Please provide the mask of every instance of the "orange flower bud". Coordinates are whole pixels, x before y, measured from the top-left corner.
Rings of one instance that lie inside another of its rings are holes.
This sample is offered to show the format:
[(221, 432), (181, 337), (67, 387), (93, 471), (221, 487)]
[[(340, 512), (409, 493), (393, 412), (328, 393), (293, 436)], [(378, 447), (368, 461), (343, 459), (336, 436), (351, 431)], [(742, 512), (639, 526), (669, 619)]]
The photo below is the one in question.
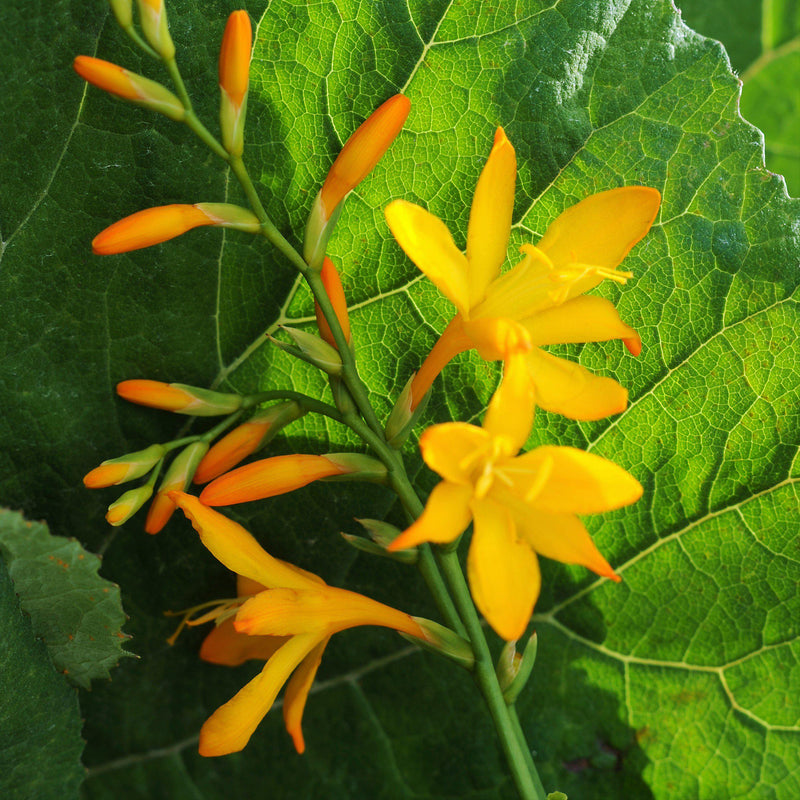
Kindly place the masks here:
[(405, 95), (397, 94), (385, 102), (369, 116), (350, 137), (330, 169), (321, 191), (321, 203), (328, 217), (343, 198), (368, 175), (400, 132), (410, 111), (410, 101)]
[(222, 41), (219, 60), (219, 83), (222, 90), (227, 93), (234, 105), (241, 106), (248, 89), (252, 34), (251, 23), (247, 12), (242, 10), (232, 12), (228, 19)]
[[(324, 286), (346, 340), (351, 342), (351, 333), (346, 299), (338, 272), (330, 259), (325, 256), (320, 274)], [(330, 345), (336, 348), (336, 343), (331, 330), (317, 302), (315, 300), (315, 312), (317, 324), (322, 339)]]
[(168, 384), (163, 382), (143, 379), (121, 381), (116, 388), (120, 397), (136, 404), (194, 416), (213, 416), (226, 415), (234, 412), (241, 406), (242, 398), (235, 394), (221, 393), (177, 383)]
[(302, 454), (293, 454), (264, 459), (238, 468), (209, 483), (200, 495), (200, 501), (207, 506), (217, 506), (230, 505), (280, 495), (297, 489), (322, 478), (344, 474), (347, 470), (323, 456)]
[(171, 464), (159, 487), (158, 491), (149, 510), (145, 523), (145, 532), (152, 534), (160, 532), (167, 523), (177, 506), (169, 496), (169, 492), (184, 491), (191, 481), (199, 462), (208, 450), (208, 444), (201, 441), (196, 441), (184, 448)]
[(300, 417), (304, 413), (296, 403), (288, 401), (276, 405), (252, 417), (249, 421), (238, 426), (213, 445), (199, 465), (194, 477), (194, 482), (198, 484), (206, 483), (230, 470), (247, 457), (270, 441), (283, 427)]
[(241, 207), (228, 204), (208, 204), (174, 204), (142, 210), (122, 219), (108, 227), (95, 237), (92, 243), (93, 253), (100, 255), (118, 254), (151, 246), (172, 239), (198, 226), (211, 226), (229, 227), (256, 233), (260, 224), (256, 216)]
[(243, 150), (243, 137), (249, 79), (252, 33), (250, 20), (246, 11), (234, 11), (229, 17), (223, 37), (219, 61), (219, 81), (221, 93), (220, 118), (222, 142), (226, 150), (233, 155), (240, 156)]
[(316, 198), (306, 225), (303, 254), (306, 261), (312, 268), (319, 269), (322, 264), (326, 248), (340, 210), (340, 205), (345, 196), (369, 174), (399, 133), (410, 111), (410, 100), (399, 93), (388, 100), (369, 116), (348, 140), (331, 167), (322, 188)]
[(160, 445), (153, 445), (145, 449), (124, 455), (118, 458), (105, 461), (86, 475), (83, 480), (86, 487), (92, 489), (103, 488), (136, 479), (144, 475), (152, 469), (164, 455), (164, 448)]
[(152, 485), (148, 483), (144, 485), (126, 492), (116, 501), (109, 506), (106, 515), (106, 520), (113, 526), (118, 526), (122, 524), (132, 517), (152, 495)]
[(147, 40), (161, 57), (167, 61), (174, 59), (175, 48), (168, 29), (168, 23), (164, 0), (138, 0), (138, 4), (141, 26)]
[(90, 83), (116, 96), (159, 112), (174, 120), (182, 120), (185, 116), (185, 109), (179, 98), (162, 85), (110, 62), (87, 56), (77, 56), (73, 65), (76, 72)]

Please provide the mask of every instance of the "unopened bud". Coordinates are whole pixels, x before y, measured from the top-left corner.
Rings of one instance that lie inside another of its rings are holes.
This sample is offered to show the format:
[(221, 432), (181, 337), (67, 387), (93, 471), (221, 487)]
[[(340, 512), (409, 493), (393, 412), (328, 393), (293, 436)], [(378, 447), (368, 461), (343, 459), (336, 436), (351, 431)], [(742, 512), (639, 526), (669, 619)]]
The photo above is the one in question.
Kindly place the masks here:
[(219, 60), (219, 82), (221, 94), (220, 118), (221, 124), (222, 142), (226, 150), (233, 155), (240, 156), (243, 150), (243, 135), (248, 91), (252, 36), (250, 19), (246, 11), (235, 11), (229, 16), (223, 37)]
[(426, 394), (418, 404), (412, 410), (413, 392), (413, 383), (416, 373), (407, 382), (390, 414), (385, 427), (385, 434), (388, 444), (397, 449), (401, 449), (408, 436), (424, 412), (427, 405), (428, 395)]
[(508, 705), (513, 705), (522, 690), (530, 677), (536, 658), (538, 646), (538, 638), (535, 631), (529, 639), (522, 654), (516, 652), (516, 641), (508, 641), (504, 646), (496, 667), (497, 678), (505, 700)]
[(109, 0), (109, 4), (116, 18), (119, 25), (126, 30), (132, 27), (132, 0)]
[(389, 546), (400, 534), (401, 530), (395, 526), (385, 521), (367, 518), (357, 518), (356, 520), (367, 532), (372, 540), (377, 544), (384, 548)]
[(469, 642), (448, 628), (425, 618), (413, 617), (414, 621), (419, 625), (425, 636), (423, 640), (400, 634), (411, 641), (421, 645), (427, 649), (440, 654), (460, 664), (468, 669), (472, 669), (474, 664), (474, 653)]
[(152, 494), (153, 488), (151, 483), (130, 490), (125, 493), (116, 501), (109, 506), (106, 515), (106, 520), (114, 527), (121, 525), (127, 521), (148, 501)]
[(340, 533), (346, 542), (356, 549), (374, 555), (390, 558), (401, 563), (412, 564), (416, 563), (418, 558), (418, 554), (416, 550), (412, 550), (400, 551), (396, 553), (390, 553), (383, 547), (370, 539), (342, 532)]
[(144, 248), (170, 240), (196, 227), (209, 226), (227, 227), (254, 233), (259, 230), (260, 224), (255, 216), (243, 208), (229, 204), (201, 203), (196, 205), (173, 204), (145, 209), (123, 218), (105, 229), (95, 237), (92, 243), (93, 252), (98, 255), (118, 254)]
[[(291, 337), (300, 353), (293, 353), (330, 375), (340, 375), (342, 370), (342, 358), (337, 350), (317, 336), (300, 329), (282, 326), (283, 330)], [(280, 347), (280, 342), (276, 342)]]
[[(340, 278), (335, 266), (329, 258), (325, 257), (320, 274), (325, 290), (345, 339), (349, 344), (351, 340), (351, 333), (346, 299)], [(337, 347), (332, 331), (319, 304), (315, 300), (315, 313), (318, 329), (323, 340), (333, 347)]]
[(246, 422), (238, 426), (213, 445), (200, 463), (194, 477), (194, 482), (199, 484), (206, 483), (230, 470), (251, 454), (267, 445), (282, 428), (299, 418), (305, 413), (295, 401), (284, 401), (257, 413)]
[(163, 382), (143, 379), (121, 381), (116, 388), (120, 397), (136, 404), (193, 416), (218, 416), (231, 414), (240, 408), (243, 398), (238, 394), (222, 393), (177, 383), (168, 384)]
[(160, 445), (155, 444), (143, 450), (127, 454), (114, 459), (107, 460), (87, 474), (83, 479), (84, 485), (89, 489), (103, 488), (122, 483), (141, 477), (150, 471), (161, 459), (165, 453), (164, 448)]
[(175, 54), (175, 47), (169, 32), (166, 10), (164, 0), (138, 0), (138, 5), (141, 26), (146, 39), (160, 56), (163, 60), (168, 61), (173, 59)]
[(162, 85), (110, 62), (87, 56), (77, 56), (73, 65), (76, 72), (88, 82), (118, 97), (161, 113), (173, 120), (180, 121), (184, 119), (186, 111), (179, 98)]
[(377, 460), (358, 454), (339, 453), (322, 456), (303, 454), (298, 454), (272, 457), (239, 467), (217, 478), (207, 485), (200, 496), (200, 501), (207, 506), (226, 506), (284, 494), (298, 489), (318, 480), (360, 480), (383, 482), (387, 473), (386, 468)]
[(331, 167), (321, 190), (317, 196), (309, 216), (304, 239), (304, 257), (308, 264), (316, 269), (320, 269), (328, 242), (341, 209), (341, 204), (346, 195), (365, 178), (374, 167), (399, 133), (410, 111), (410, 101), (404, 95), (398, 94), (386, 101), (364, 121), (348, 140)]
[(191, 482), (198, 465), (208, 449), (208, 443), (201, 441), (197, 441), (190, 444), (179, 453), (170, 465), (159, 486), (158, 491), (149, 510), (145, 524), (145, 532), (155, 534), (162, 530), (174, 512), (176, 505), (168, 495), (174, 491), (184, 491)]

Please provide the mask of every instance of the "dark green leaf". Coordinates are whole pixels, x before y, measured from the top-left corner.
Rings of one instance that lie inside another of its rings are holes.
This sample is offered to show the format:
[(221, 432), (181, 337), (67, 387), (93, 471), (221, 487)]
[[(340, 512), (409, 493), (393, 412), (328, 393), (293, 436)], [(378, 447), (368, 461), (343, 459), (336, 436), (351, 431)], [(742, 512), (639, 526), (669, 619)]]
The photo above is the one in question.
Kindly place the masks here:
[(30, 620), (21, 612), (14, 592), (16, 588), (0, 558), (0, 639), (3, 649), (0, 689), (3, 699), (0, 709), (0, 796), (13, 800), (33, 798), (40, 800), (69, 800), (76, 797), (85, 772), (79, 761), (84, 744), (80, 736), (81, 722), (76, 691), (55, 670), (44, 645), (34, 637)]
[(0, 553), (5, 559), (23, 609), (31, 618), (34, 634), (44, 642), (56, 668), (63, 672), (71, 682), (85, 689), (89, 689), (92, 680), (111, 677), (109, 672), (126, 653), (121, 647), (127, 636), (120, 631), (126, 617), (120, 603), (119, 587), (99, 576), (100, 559), (82, 548), (76, 540), (52, 535), (45, 524), (29, 522), (19, 513), (0, 509)]

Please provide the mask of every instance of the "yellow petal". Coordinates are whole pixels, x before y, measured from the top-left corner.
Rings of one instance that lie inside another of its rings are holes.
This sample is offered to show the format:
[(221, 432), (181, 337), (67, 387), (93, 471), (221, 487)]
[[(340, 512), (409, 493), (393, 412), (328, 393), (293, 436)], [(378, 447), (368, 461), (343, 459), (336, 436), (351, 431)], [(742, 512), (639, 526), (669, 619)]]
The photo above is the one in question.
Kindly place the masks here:
[(483, 422), (483, 429), (489, 432), (492, 436), (504, 439), (509, 444), (508, 455), (515, 455), (526, 441), (532, 427), (534, 414), (534, 391), (524, 354), (515, 354), (506, 360), (502, 382), (492, 397)]
[(581, 295), (558, 306), (549, 308), (521, 321), (528, 332), (534, 345), (541, 346), (557, 344), (595, 342), (619, 339), (624, 341), (630, 352), (637, 356), (641, 349), (641, 339), (635, 330), (623, 323), (613, 303), (601, 297)]
[[(564, 211), (549, 227), (537, 246), (551, 259), (556, 268), (575, 263), (611, 269), (619, 265), (634, 245), (647, 234), (658, 212), (661, 196), (657, 189), (641, 186), (629, 186), (592, 195)], [(603, 277), (589, 274), (573, 288), (569, 296), (575, 296), (599, 284)]]
[(520, 320), (552, 305), (554, 288), (558, 285), (553, 280), (553, 265), (547, 256), (539, 249), (525, 244), (522, 249), (525, 254), (524, 258), (510, 270), (504, 273), (491, 283), (482, 302), (472, 310), (472, 318), (493, 317), (505, 317)]
[(509, 317), (481, 318), (462, 322), (464, 334), (469, 337), (481, 358), (488, 361), (502, 360), (514, 353), (527, 352), (532, 347), (529, 335), (523, 326)]
[(417, 636), (422, 636), (421, 630), (409, 615), (357, 593), (342, 589), (326, 586), (311, 590), (271, 589), (254, 596), (243, 605), (236, 615), (234, 626), (237, 631), (252, 635), (272, 635), (281, 636), (311, 633), (322, 633), (326, 635), (360, 625), (373, 625), (392, 628)]
[(442, 221), (421, 207), (403, 200), (396, 200), (389, 204), (385, 210), (386, 219), (395, 238), (406, 253), (417, 266), (454, 304), (461, 313), (467, 316), (469, 311), (468, 272), (468, 263), (466, 258), (456, 246), (449, 231)]
[(604, 458), (572, 447), (554, 446), (542, 446), (515, 459), (515, 464), (521, 469), (538, 470), (548, 461), (548, 473), (541, 490), (531, 502), (537, 510), (549, 512), (585, 514), (603, 512), (623, 507), (638, 500), (644, 490), (639, 482), (623, 468)]
[(580, 520), (571, 514), (550, 513), (526, 508), (524, 514), (513, 514), (519, 533), (538, 554), (565, 563), (581, 565), (590, 569), (598, 574), (616, 581), (620, 580), (606, 560), (600, 553)]
[(267, 587), (284, 587), (300, 589), (318, 587), (319, 583), (267, 554), (251, 534), (238, 524), (212, 509), (201, 504), (198, 498), (179, 492), (170, 492), (170, 499), (181, 508), (200, 536), (203, 543), (218, 560), (235, 573), (248, 577)]
[(329, 641), (329, 636), (316, 646), (306, 657), (297, 668), (288, 683), (284, 694), (283, 705), (283, 715), (286, 728), (292, 739), (297, 753), (302, 754), (305, 750), (305, 745), (302, 729), (302, 716), (310, 689), (312, 685), (322, 658), (323, 653)]
[(202, 643), (200, 651), (200, 658), (206, 662), (227, 666), (238, 666), (251, 659), (267, 660), (273, 656), (276, 651), (288, 641), (287, 637), (265, 636), (251, 636), (237, 632), (233, 624), (233, 618), (229, 618), (209, 632)]
[(472, 473), (477, 460), (491, 449), (491, 437), (489, 433), (473, 425), (460, 422), (454, 422), (431, 426), (425, 430), (420, 438), (420, 450), (427, 465), (449, 482), (472, 486)]
[(505, 507), (488, 499), (473, 501), (474, 530), (467, 563), (470, 588), (477, 607), (495, 631), (506, 640), (520, 639), (527, 626), (540, 591), (541, 579), (536, 555), (525, 542), (518, 540), (511, 515)]
[(471, 486), (442, 481), (432, 490), (424, 510), (418, 519), (392, 542), (387, 549), (392, 552), (413, 547), (423, 542), (434, 542), (443, 543), (455, 540), (467, 527), (471, 519), (469, 504), (473, 491)]
[(527, 363), (534, 384), (537, 404), (540, 408), (578, 420), (595, 420), (623, 412), (627, 405), (628, 391), (611, 378), (594, 375), (579, 364), (551, 355), (535, 346), (527, 356)]
[(484, 298), (488, 286), (498, 275), (506, 256), (511, 225), (516, 175), (516, 162), (514, 150), (501, 127), (497, 129), (492, 150), (478, 180), (471, 208), (468, 231), (466, 253), (469, 264), (469, 302), (473, 307)]
[(319, 637), (313, 635), (295, 636), (281, 647), (267, 663), (261, 673), (248, 683), (229, 701), (218, 709), (203, 725), (200, 734), (199, 753), (204, 756), (217, 756), (240, 751), (245, 747), (255, 729), (272, 706), (281, 688), (295, 668), (320, 641)]

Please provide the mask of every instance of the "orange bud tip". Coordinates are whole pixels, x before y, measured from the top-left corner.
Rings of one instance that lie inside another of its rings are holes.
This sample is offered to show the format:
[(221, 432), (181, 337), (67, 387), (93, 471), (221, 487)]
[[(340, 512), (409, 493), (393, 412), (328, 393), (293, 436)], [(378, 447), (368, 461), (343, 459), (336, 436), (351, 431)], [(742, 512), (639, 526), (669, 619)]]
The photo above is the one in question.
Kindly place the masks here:
[(110, 509), (105, 516), (107, 522), (113, 526), (115, 526), (122, 522), (128, 515), (129, 511), (127, 507), (120, 505), (121, 506), (116, 506)]
[(158, 493), (154, 499), (148, 512), (144, 529), (149, 534), (157, 534), (163, 529), (176, 509), (176, 505), (166, 494)]
[[(326, 292), (333, 308), (340, 326), (348, 343), (351, 341), (351, 334), (348, 314), (347, 303), (340, 277), (333, 262), (325, 256), (320, 272), (320, 276)], [(321, 338), (327, 343), (333, 347), (337, 346), (331, 329), (319, 305), (315, 301), (315, 315)]]
[(107, 464), (103, 464), (90, 471), (83, 479), (85, 487), (91, 489), (103, 488), (118, 484), (123, 481), (130, 471), (129, 465), (122, 463), (111, 463)]
[(247, 11), (240, 10), (230, 13), (223, 36), (219, 61), (219, 83), (235, 105), (240, 106), (248, 89), (252, 32), (251, 23)]
[(108, 227), (95, 237), (92, 243), (93, 252), (98, 255), (113, 255), (144, 248), (170, 240), (195, 227), (217, 224), (215, 220), (196, 206), (184, 204), (172, 204), (142, 210), (122, 219)]
[(134, 379), (120, 382), (116, 388), (118, 395), (124, 399), (137, 404), (164, 410), (175, 411), (182, 409), (193, 402), (194, 398), (184, 391), (164, 382), (144, 379)]
[(628, 351), (636, 358), (640, 355), (642, 348), (642, 343), (641, 338), (638, 336), (624, 339), (623, 342)]

